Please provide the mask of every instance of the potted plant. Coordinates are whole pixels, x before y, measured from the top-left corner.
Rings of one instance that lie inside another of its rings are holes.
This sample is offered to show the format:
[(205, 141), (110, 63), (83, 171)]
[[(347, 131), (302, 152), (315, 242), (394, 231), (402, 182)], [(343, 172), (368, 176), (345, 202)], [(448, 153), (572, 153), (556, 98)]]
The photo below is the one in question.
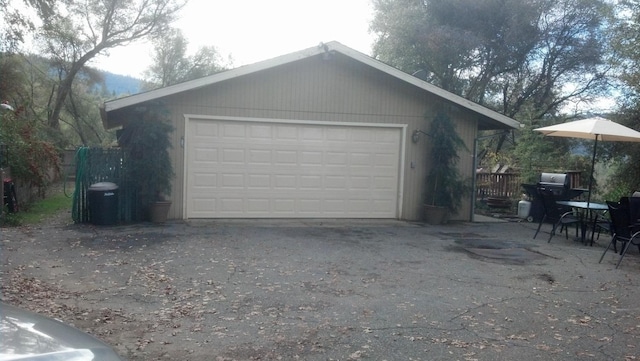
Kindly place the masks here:
[(170, 135), (173, 131), (173, 127), (169, 122), (163, 107), (153, 106), (148, 106), (138, 119), (134, 119), (129, 122), (120, 134), (119, 141), (125, 152), (125, 170), (127, 183), (133, 191), (136, 212), (134, 219), (141, 220), (147, 219), (153, 222), (162, 222), (166, 220), (171, 203), (164, 198), (171, 194), (172, 180), (174, 174), (169, 152), (171, 145)]
[(445, 113), (439, 112), (431, 122), (429, 134), (431, 145), (431, 151), (429, 155), (430, 170), (426, 178), (425, 210), (425, 221), (432, 224), (441, 224), (447, 222), (451, 214), (455, 214), (460, 208), (462, 199), (470, 189), (470, 181), (462, 179), (457, 165), (459, 160), (458, 150), (467, 149), (463, 141), (456, 132), (455, 125)]

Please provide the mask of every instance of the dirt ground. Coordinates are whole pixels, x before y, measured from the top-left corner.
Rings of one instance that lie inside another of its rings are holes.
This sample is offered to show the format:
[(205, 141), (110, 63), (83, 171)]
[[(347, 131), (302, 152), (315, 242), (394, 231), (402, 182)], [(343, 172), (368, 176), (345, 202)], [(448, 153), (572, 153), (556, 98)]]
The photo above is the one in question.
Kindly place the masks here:
[(518, 222), (458, 224), (437, 227), (394, 221), (226, 221), (178, 222), (101, 227), (72, 224), (69, 213), (62, 213), (35, 227), (1, 228), (2, 300), (57, 318), (93, 334), (113, 346), (127, 360), (572, 360), (576, 359), (639, 360), (638, 339), (640, 332), (638, 251), (628, 256), (619, 270), (614, 269), (615, 254), (608, 254), (602, 264), (597, 264), (603, 246), (589, 247), (558, 236), (547, 244), (547, 232), (532, 240), (535, 225)]

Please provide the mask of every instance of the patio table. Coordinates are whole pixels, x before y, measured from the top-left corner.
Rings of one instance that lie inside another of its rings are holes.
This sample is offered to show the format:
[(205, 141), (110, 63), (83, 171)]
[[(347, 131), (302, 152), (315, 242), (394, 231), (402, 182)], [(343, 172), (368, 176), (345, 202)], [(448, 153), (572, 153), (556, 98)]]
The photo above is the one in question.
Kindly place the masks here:
[(587, 228), (589, 224), (591, 224), (592, 230), (592, 235), (590, 245), (593, 246), (593, 232), (595, 228), (597, 220), (596, 211), (604, 211), (608, 210), (607, 204), (591, 202), (581, 201), (556, 201), (557, 204), (574, 208), (581, 210), (579, 219), (581, 228), (581, 241), (585, 244), (586, 232)]

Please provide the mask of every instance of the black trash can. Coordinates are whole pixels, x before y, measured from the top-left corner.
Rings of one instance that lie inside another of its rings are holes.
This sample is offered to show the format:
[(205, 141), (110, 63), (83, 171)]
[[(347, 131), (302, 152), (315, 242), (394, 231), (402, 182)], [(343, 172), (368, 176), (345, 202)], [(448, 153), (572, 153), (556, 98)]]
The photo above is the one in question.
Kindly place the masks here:
[(97, 225), (113, 225), (117, 223), (118, 219), (118, 187), (115, 183), (107, 182), (99, 182), (91, 185), (88, 189), (88, 200), (89, 218), (91, 223)]

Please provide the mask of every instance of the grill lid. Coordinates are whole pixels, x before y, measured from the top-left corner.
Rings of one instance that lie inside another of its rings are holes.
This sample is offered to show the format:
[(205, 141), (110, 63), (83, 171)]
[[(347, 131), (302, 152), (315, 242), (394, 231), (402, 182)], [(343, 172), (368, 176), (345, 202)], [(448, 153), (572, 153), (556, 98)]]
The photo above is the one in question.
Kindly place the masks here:
[(567, 174), (559, 173), (541, 173), (540, 178), (540, 184), (554, 185), (563, 186), (568, 188), (570, 179)]

